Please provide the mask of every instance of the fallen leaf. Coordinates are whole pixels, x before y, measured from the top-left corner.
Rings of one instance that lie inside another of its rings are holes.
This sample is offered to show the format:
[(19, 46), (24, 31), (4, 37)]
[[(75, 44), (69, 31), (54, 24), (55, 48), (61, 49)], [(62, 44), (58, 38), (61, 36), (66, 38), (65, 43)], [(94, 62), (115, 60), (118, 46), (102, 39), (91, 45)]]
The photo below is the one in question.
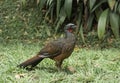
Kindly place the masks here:
[(76, 71), (74, 67), (70, 66), (66, 68), (68, 68), (68, 69), (71, 73), (75, 73)]
[(19, 74), (15, 75), (15, 78), (18, 79), (25, 77), (26, 74)]

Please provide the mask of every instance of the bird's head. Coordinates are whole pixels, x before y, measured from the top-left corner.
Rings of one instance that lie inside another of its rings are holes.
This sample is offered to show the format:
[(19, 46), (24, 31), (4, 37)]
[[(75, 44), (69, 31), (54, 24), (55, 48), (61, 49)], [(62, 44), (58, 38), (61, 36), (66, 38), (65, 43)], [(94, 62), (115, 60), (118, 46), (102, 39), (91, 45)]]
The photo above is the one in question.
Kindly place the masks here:
[(75, 24), (71, 23), (70, 23), (66, 25), (64, 29), (65, 29), (65, 31), (73, 32), (75, 30), (76, 26)]

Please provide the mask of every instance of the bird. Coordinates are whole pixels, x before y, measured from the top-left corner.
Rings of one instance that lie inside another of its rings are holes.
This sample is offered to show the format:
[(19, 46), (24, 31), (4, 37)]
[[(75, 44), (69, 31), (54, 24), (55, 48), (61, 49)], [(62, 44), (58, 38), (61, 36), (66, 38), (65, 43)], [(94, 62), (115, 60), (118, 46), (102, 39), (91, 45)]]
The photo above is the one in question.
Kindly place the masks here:
[(72, 23), (68, 23), (68, 24), (64, 26), (64, 32), (65, 34), (63, 38), (61, 38), (51, 41), (44, 46), (36, 55), (29, 59), (25, 61), (18, 65), (19, 67), (26, 68), (29, 66), (31, 68), (35, 67), (36, 65), (40, 63), (43, 59), (48, 58), (49, 58), (55, 61), (55, 65), (59, 71), (60, 70), (63, 68), (61, 66), (64, 60), (65, 59), (69, 57), (72, 53), (74, 49), (76, 42), (76, 37), (74, 33), (76, 28), (76, 25)]

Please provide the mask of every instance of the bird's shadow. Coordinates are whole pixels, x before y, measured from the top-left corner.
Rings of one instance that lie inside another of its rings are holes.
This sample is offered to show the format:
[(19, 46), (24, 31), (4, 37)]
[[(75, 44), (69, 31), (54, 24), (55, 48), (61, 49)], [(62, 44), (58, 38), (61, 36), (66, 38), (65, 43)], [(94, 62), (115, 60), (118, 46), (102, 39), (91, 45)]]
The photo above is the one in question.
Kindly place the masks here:
[(57, 68), (51, 67), (39, 67), (37, 66), (33, 68), (26, 68), (26, 70), (31, 71), (38, 70), (42, 70), (46, 71), (50, 73), (54, 73), (59, 72), (57, 73), (62, 72), (69, 74), (73, 74), (73, 72), (72, 72), (66, 67), (62, 68), (64, 69), (58, 70)]

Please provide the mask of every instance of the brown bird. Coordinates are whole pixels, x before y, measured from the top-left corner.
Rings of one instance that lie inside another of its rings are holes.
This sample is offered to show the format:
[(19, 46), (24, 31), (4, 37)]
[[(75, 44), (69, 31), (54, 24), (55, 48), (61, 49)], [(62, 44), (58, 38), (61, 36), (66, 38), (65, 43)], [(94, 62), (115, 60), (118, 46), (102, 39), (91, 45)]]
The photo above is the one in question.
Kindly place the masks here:
[(74, 29), (75, 31), (76, 26), (74, 24), (70, 23), (68, 24), (64, 27), (65, 35), (65, 37), (64, 38), (60, 38), (56, 40), (50, 42), (41, 49), (39, 53), (35, 56), (27, 60), (19, 65), (17, 66), (24, 68), (28, 66), (34, 67), (35, 66), (43, 60), (43, 59), (48, 58), (49, 58), (55, 61), (56, 63), (55, 65), (57, 66), (58, 70), (61, 70), (61, 66), (64, 59), (69, 57), (73, 51), (75, 46), (76, 40), (76, 38), (74, 34), (73, 33)]

